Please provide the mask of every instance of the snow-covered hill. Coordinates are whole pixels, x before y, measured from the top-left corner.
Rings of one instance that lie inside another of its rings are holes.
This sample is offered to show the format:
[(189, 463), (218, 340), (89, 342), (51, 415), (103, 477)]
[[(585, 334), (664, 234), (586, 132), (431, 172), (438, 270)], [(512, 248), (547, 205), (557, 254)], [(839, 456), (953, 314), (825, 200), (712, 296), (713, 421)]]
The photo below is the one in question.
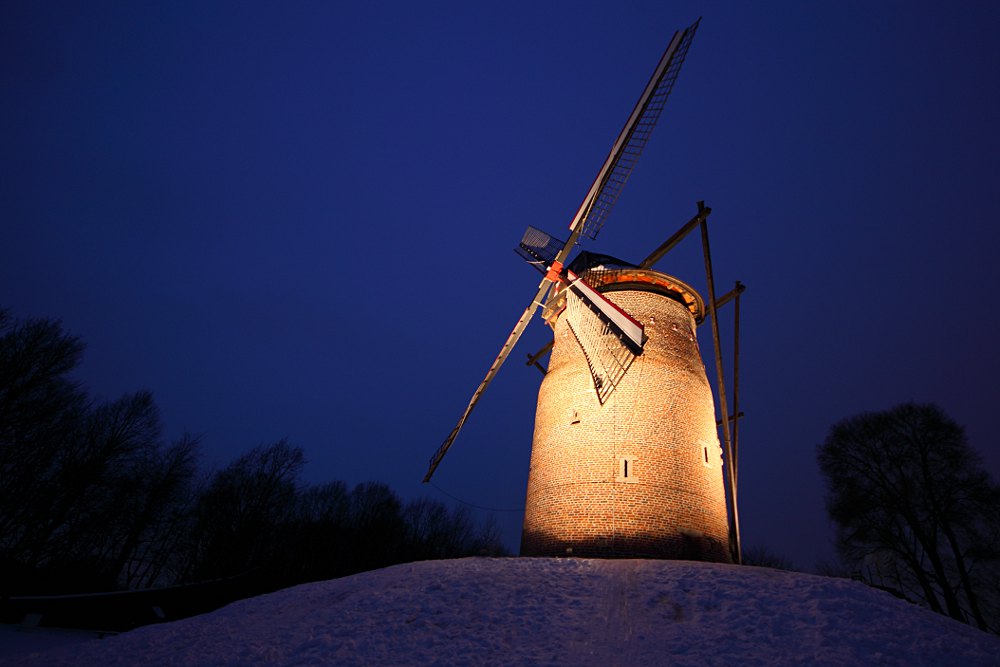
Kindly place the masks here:
[(116, 637), (89, 641), (47, 652), (8, 658), (15, 665), (315, 665), (770, 665), (889, 665), (994, 666), (1000, 664), (1000, 639), (852, 581), (760, 568), (676, 561), (556, 559), (469, 559), (408, 564), (329, 581), (304, 585), (236, 603), (212, 613), (166, 624), (145, 627)]

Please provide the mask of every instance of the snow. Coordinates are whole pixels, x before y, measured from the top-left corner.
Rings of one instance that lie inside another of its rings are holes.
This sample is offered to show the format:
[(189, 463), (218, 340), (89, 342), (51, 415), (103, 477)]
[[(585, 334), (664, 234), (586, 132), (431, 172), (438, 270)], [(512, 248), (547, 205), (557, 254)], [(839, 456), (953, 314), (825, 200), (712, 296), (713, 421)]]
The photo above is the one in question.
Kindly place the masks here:
[(51, 648), (58, 646), (79, 644), (84, 641), (95, 640), (108, 634), (86, 630), (60, 629), (38, 627), (28, 627), (20, 625), (0, 625), (0, 664), (8, 656)]
[(330, 581), (307, 584), (236, 603), (204, 615), (36, 653), (7, 653), (0, 664), (102, 666), (146, 664), (169, 665), (553, 665), (576, 664), (647, 665), (999, 665), (1000, 639), (853, 581), (761, 568), (678, 561), (505, 558), (470, 558), (407, 564)]

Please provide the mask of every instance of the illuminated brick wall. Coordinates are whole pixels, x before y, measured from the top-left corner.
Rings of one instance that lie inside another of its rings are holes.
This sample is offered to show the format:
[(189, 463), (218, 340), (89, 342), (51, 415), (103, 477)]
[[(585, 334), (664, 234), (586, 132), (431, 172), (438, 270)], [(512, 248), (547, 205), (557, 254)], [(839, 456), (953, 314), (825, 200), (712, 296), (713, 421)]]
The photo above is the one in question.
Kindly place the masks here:
[(649, 341), (603, 407), (598, 401), (586, 360), (564, 317), (557, 322), (549, 369), (539, 391), (529, 477), (521, 554), (527, 556), (643, 557), (730, 561), (721, 456), (713, 400), (694, 332), (694, 319), (687, 307), (661, 294), (633, 290), (608, 292), (606, 296), (643, 324)]

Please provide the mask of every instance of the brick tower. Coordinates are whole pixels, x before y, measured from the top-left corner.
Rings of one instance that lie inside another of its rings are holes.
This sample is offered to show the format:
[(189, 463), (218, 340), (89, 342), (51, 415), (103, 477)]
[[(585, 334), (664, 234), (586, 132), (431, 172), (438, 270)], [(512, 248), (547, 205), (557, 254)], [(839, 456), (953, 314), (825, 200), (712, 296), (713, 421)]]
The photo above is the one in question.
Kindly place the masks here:
[[(639, 158), (670, 95), (701, 19), (687, 28), (675, 32), (568, 227), (569, 237), (564, 241), (529, 226), (516, 250), (543, 275), (533, 298), (515, 324), (451, 432), (430, 458), (424, 482), (430, 479), (540, 306), (554, 329), (554, 347), (538, 399), (521, 548), (522, 555), (685, 558), (727, 562), (740, 559), (739, 529), (734, 468), (728, 466), (725, 485), (712, 395), (698, 348), (694, 327), (705, 316), (703, 300), (691, 287), (650, 268), (691, 231), (700, 227), (705, 264), (727, 464), (735, 463), (738, 392), (734, 381), (734, 414), (729, 416), (715, 311), (722, 301), (715, 298), (706, 219), (711, 210), (698, 201), (698, 214), (636, 267), (608, 256), (581, 251), (571, 260), (583, 238), (596, 239)], [(740, 286), (733, 290), (737, 323)], [(734, 360), (738, 360), (738, 327), (735, 328)], [(732, 530), (727, 515), (727, 496), (731, 500)], [(537, 363), (542, 351), (528, 360)]]
[(722, 461), (712, 395), (698, 347), (694, 326), (703, 318), (703, 301), (693, 289), (672, 277), (649, 270), (631, 269), (602, 272), (598, 288), (607, 298), (644, 325), (649, 340), (602, 406), (585, 356), (563, 316), (554, 325), (554, 345), (548, 370), (539, 391), (529, 475), (521, 554), (525, 556), (636, 557), (671, 558), (731, 562)]

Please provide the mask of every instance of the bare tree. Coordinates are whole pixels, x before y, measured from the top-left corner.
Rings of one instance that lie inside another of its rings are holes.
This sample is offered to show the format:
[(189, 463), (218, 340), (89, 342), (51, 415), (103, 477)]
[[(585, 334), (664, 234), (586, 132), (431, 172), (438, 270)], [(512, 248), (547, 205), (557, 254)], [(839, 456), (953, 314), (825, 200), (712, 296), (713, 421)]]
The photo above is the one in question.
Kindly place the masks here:
[(349, 491), (343, 481), (303, 488), (298, 479), (304, 464), (303, 451), (283, 441), (253, 449), (213, 475), (197, 473), (198, 439), (186, 435), (167, 449), (162, 446), (160, 416), (151, 392), (139, 391), (96, 406), (69, 376), (81, 359), (84, 345), (53, 320), (15, 321), (0, 309), (0, 586), (5, 592), (60, 593), (146, 587), (254, 574), (239, 583), (244, 593), (337, 576), (416, 559), (505, 553), (494, 521), (478, 527), (465, 509), (450, 509), (437, 501), (415, 500), (404, 507), (396, 493), (383, 483), (367, 482)]
[(187, 519), (193, 506), (192, 493), (198, 455), (198, 438), (186, 435), (166, 450), (157, 450), (138, 470), (136, 494), (126, 521), (122, 522), (120, 533), (115, 542), (114, 558), (109, 567), (125, 588), (145, 588), (173, 581), (174, 550), (188, 524)]
[(451, 509), (440, 501), (422, 498), (407, 503), (402, 513), (407, 527), (406, 539), (408, 555), (415, 560), (451, 558), (475, 553), (475, 526), (467, 510), (463, 508)]
[(195, 523), (188, 545), (188, 563), (183, 578), (190, 581), (243, 574), (252, 570), (269, 567), (273, 558), (283, 547), (280, 534), (293, 518), (298, 494), (298, 478), (305, 461), (302, 448), (289, 446), (285, 439), (268, 446), (258, 446), (213, 476), (198, 501), (195, 513)]
[(351, 570), (355, 572), (383, 567), (406, 560), (400, 557), (400, 549), (404, 546), (405, 523), (402, 517), (402, 504), (397, 494), (385, 484), (380, 482), (364, 482), (352, 489), (349, 519), (349, 532), (351, 544), (350, 563)]
[(0, 569), (5, 590), (58, 591), (107, 590), (121, 586), (132, 587), (160, 580), (170, 558), (171, 546), (178, 539), (190, 499), (189, 488), (194, 475), (197, 442), (188, 436), (164, 452), (160, 442), (161, 428), (158, 410), (150, 392), (142, 390), (103, 404), (93, 406), (80, 386), (68, 376), (80, 362), (84, 345), (53, 320), (16, 321), (0, 310)]
[(791, 560), (762, 546), (753, 546), (744, 549), (742, 555), (742, 563), (749, 566), (764, 567), (792, 571), (796, 571), (797, 569)]
[(336, 481), (306, 488), (299, 494), (288, 540), (288, 547), (284, 550), (286, 575), (293, 583), (329, 579), (350, 573), (348, 562), (351, 551), (350, 537), (348, 528), (351, 503), (350, 494), (344, 482)]
[(925, 602), (931, 609), (985, 629), (997, 629), (986, 619), (994, 613), (977, 582), (996, 566), (1000, 550), (997, 509), (1000, 492), (983, 469), (977, 453), (968, 445), (963, 429), (934, 405), (904, 404), (883, 412), (862, 414), (836, 423), (818, 453), (819, 465), (827, 480), (827, 510), (837, 527), (837, 545), (842, 558), (856, 570), (877, 571), (884, 584)]
[(53, 494), (59, 492), (56, 478), (61, 452), (78, 436), (88, 409), (86, 395), (67, 375), (79, 364), (84, 346), (78, 338), (66, 334), (58, 322), (47, 320), (30, 320), (20, 323), (12, 319), (6, 311), (0, 311), (0, 560), (5, 574), (17, 579), (28, 568), (32, 547), (38, 543), (38, 522)]

